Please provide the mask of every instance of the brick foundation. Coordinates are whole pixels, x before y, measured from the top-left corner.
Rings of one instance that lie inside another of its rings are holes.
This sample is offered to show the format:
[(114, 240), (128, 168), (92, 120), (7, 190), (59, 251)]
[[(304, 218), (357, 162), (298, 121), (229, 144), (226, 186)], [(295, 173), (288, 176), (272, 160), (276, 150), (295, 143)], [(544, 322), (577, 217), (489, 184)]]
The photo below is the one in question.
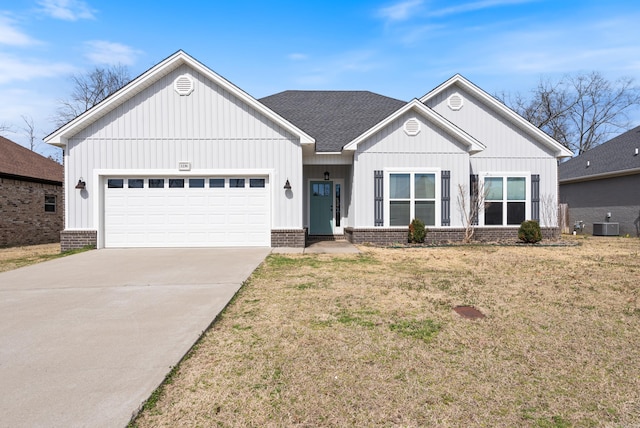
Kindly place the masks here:
[[(15, 178), (0, 177), (0, 247), (41, 244), (58, 242), (60, 238), (59, 234), (63, 227), (63, 219), (64, 203), (62, 197), (62, 185), (22, 180)], [(45, 196), (56, 196), (56, 202), (55, 211), (50, 212), (45, 211)]]
[(61, 252), (83, 248), (89, 246), (95, 248), (97, 244), (97, 231), (93, 230), (63, 230), (60, 234)]
[[(368, 243), (378, 245), (407, 244), (408, 228), (345, 228), (345, 236), (348, 241), (354, 244), (363, 244)], [(489, 242), (512, 241), (517, 240), (518, 227), (512, 228), (485, 228), (479, 227), (475, 229), (474, 238), (474, 242)], [(431, 244), (458, 243), (463, 242), (464, 234), (464, 228), (428, 228), (428, 232), (424, 243)], [(543, 239), (548, 240), (555, 240), (559, 238), (560, 234), (559, 228), (542, 228)]]
[(306, 244), (306, 229), (284, 229), (282, 230), (271, 230), (271, 247), (300, 247), (304, 248)]

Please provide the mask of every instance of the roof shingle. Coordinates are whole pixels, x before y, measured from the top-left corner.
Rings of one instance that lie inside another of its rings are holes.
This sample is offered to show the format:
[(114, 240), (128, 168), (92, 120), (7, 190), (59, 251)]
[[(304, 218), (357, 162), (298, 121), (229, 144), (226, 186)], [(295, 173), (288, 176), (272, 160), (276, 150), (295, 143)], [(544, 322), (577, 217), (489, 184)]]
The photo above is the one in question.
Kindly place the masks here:
[(52, 160), (44, 157), (6, 138), (0, 136), (0, 174), (43, 180), (62, 183), (64, 179), (64, 171), (63, 166)]
[(640, 125), (580, 155), (560, 164), (558, 172), (560, 181), (579, 179), (584, 177), (586, 179), (591, 176), (605, 174), (614, 173), (627, 170), (640, 169), (640, 154), (635, 156), (635, 150), (640, 148)]
[(407, 103), (406, 102), (367, 91), (306, 91), (288, 90), (260, 99), (259, 101), (311, 136), (316, 139), (316, 152), (339, 152), (345, 145)]

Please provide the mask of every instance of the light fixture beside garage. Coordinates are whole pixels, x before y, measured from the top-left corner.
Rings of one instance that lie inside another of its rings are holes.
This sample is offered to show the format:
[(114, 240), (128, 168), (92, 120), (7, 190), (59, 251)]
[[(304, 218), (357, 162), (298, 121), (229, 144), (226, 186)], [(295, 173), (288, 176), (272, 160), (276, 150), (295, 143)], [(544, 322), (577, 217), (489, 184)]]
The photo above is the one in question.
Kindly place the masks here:
[(85, 181), (84, 182), (82, 177), (81, 176), (76, 186), (75, 185), (75, 189), (84, 190), (85, 190), (86, 186), (86, 182)]
[(289, 180), (287, 179), (285, 183), (284, 188), (286, 190), (291, 190), (291, 186)]

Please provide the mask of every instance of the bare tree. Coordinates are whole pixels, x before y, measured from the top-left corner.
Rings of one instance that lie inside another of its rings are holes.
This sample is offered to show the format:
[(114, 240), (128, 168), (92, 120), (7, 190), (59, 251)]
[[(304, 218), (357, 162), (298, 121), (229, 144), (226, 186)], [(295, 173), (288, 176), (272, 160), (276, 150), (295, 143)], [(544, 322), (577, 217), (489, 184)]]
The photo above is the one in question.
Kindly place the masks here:
[(10, 124), (3, 122), (4, 123), (0, 123), (0, 136), (4, 136), (7, 133), (13, 132), (13, 128)]
[(632, 108), (640, 106), (640, 88), (636, 87), (632, 78), (623, 78), (613, 81), (608, 80), (601, 74), (595, 71), (588, 74), (567, 75), (557, 81), (542, 78), (535, 89), (530, 92), (532, 97), (528, 98), (516, 93), (513, 97), (504, 93), (497, 97), (526, 119), (575, 153), (580, 154), (605, 141), (611, 134), (630, 129), (629, 113)]
[(553, 194), (541, 194), (540, 197), (541, 215), (541, 219), (543, 223), (541, 226), (546, 227), (551, 227), (555, 226), (559, 215), (558, 210), (559, 210), (559, 206), (556, 199)]
[(31, 151), (35, 151), (37, 138), (36, 135), (36, 131), (32, 116), (20, 115), (25, 125), (21, 129), (24, 133), (24, 135), (27, 139), (29, 143), (29, 148)]
[(130, 73), (127, 67), (122, 65), (117, 65), (106, 68), (101, 68), (97, 67), (86, 74), (75, 74), (70, 77), (73, 84), (73, 89), (69, 98), (65, 100), (60, 100), (60, 103), (55, 120), (58, 126), (62, 126), (87, 110), (96, 105), (121, 88), (131, 81)]
[(457, 201), (464, 229), (464, 235), (463, 242), (468, 243), (472, 241), (478, 221), (479, 215), (483, 210), (487, 193), (483, 184), (478, 181), (474, 181), (471, 185), (471, 191), (463, 184), (458, 184), (458, 192)]

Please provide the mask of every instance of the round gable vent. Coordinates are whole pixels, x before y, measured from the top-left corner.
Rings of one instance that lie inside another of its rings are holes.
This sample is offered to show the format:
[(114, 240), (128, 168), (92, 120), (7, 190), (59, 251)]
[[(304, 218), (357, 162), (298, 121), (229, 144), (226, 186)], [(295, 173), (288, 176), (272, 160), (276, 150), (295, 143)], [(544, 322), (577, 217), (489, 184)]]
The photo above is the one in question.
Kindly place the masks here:
[(404, 130), (406, 134), (410, 136), (414, 136), (418, 134), (420, 131), (420, 122), (415, 118), (409, 118), (404, 124)]
[(457, 94), (452, 94), (448, 99), (448, 105), (450, 109), (455, 111), (460, 110), (463, 106), (464, 101), (463, 97), (459, 94), (455, 93)]
[(186, 96), (191, 94), (194, 90), (194, 81), (190, 76), (185, 74), (180, 76), (175, 79), (174, 84), (174, 88), (177, 93), (182, 96)]

